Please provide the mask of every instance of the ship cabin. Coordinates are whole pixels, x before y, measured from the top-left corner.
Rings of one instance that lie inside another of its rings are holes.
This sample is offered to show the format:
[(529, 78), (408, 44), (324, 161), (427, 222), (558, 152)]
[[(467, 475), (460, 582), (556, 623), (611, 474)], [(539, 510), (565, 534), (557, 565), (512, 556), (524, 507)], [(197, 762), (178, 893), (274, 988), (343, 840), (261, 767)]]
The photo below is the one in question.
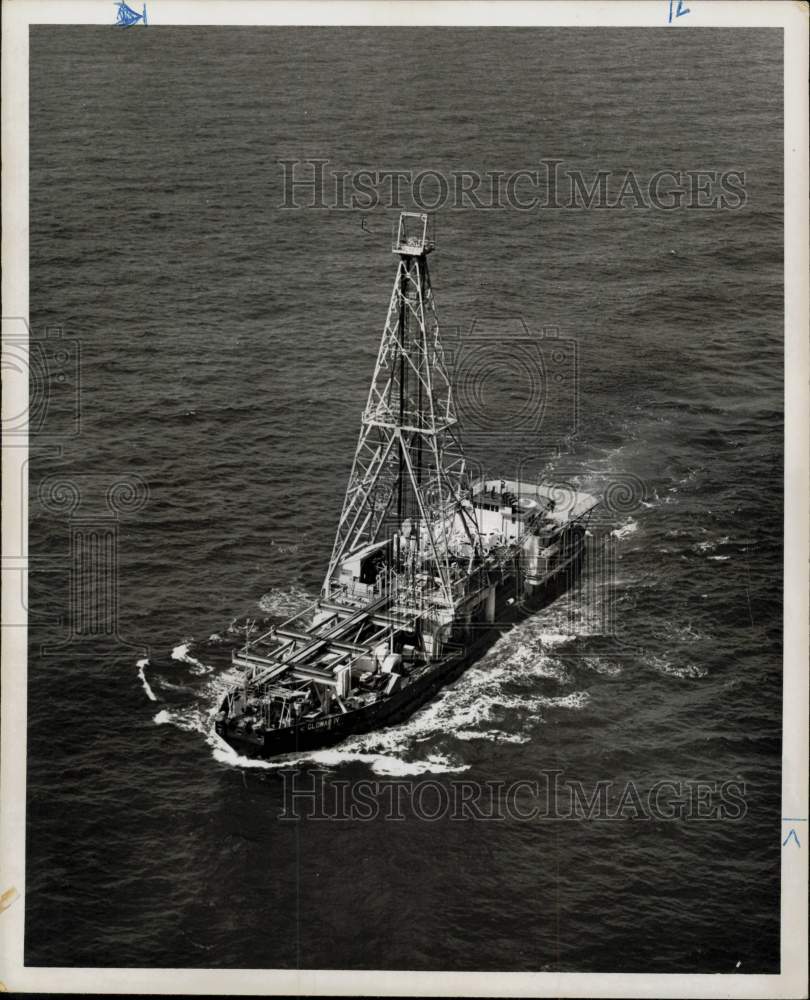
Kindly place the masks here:
[(339, 565), (334, 583), (346, 586), (368, 594), (379, 592), (380, 578), (391, 563), (391, 538), (368, 544), (346, 555)]
[(535, 498), (519, 494), (506, 487), (510, 484), (494, 482), (484, 482), (473, 489), (472, 502), (480, 534), (483, 538), (508, 544), (515, 541), (524, 534), (531, 524), (541, 518), (545, 509)]

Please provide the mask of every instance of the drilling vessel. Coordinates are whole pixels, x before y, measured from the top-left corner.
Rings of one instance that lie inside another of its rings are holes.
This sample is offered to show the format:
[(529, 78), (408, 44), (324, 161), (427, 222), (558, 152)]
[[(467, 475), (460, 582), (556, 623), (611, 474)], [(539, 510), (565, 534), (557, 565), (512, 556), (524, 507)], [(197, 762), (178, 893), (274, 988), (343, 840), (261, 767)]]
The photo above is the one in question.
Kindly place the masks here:
[(461, 445), (452, 385), (441, 342), (427, 258), (435, 248), (426, 213), (402, 212), (394, 233), (391, 250), (397, 256), (397, 271), (335, 540), (319, 599), (305, 610), (232, 650), (232, 660), (240, 679), (227, 690), (215, 716), (215, 732), (242, 755), (266, 757), (321, 748), (353, 735), (402, 721), (480, 656), (502, 631), (569, 588), (580, 573), (585, 548), (587, 519), (599, 498), (555, 484), (532, 484), (491, 477), (470, 479)]

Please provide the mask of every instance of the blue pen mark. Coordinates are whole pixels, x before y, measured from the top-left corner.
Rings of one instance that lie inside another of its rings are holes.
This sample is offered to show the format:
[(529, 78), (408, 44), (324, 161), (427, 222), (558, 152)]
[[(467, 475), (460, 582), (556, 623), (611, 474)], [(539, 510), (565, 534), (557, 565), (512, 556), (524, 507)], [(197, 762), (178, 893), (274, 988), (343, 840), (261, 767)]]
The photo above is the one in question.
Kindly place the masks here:
[[(674, 16), (676, 18), (683, 16), (690, 13), (690, 9), (683, 6), (683, 0), (677, 0), (677, 9), (675, 9)], [(673, 12), (675, 0), (669, 0), (669, 8), (668, 23), (672, 23), (673, 19)]]
[(117, 0), (116, 4), (117, 8), (116, 21), (117, 25), (123, 27), (130, 27), (141, 21), (145, 27), (148, 25), (146, 4), (144, 3), (142, 13), (138, 13), (127, 5), (123, 0)]
[(801, 845), (797, 834), (796, 833), (795, 829), (791, 829), (787, 836), (782, 844), (783, 847), (787, 845), (791, 838), (794, 839), (797, 846), (801, 848)]

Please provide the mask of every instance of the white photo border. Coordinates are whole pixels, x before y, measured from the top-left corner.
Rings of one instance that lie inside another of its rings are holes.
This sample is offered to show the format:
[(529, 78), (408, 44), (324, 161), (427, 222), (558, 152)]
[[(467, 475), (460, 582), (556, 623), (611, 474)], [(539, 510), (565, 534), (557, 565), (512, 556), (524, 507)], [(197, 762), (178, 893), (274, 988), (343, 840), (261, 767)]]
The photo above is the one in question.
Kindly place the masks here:
[[(782, 817), (800, 817), (798, 850), (791, 841), (782, 850), (781, 897), (781, 973), (774, 975), (710, 974), (481, 973), (475, 972), (45, 968), (24, 966), (27, 631), (27, 439), (15, 435), (14, 448), (2, 445), (2, 731), (0, 776), (0, 990), (19, 992), (161, 993), (270, 995), (311, 994), (416, 996), (697, 997), (807, 997), (808, 774), (808, 555), (810, 551), (810, 476), (808, 454), (810, 415), (808, 328), (808, 28), (810, 5), (804, 0), (688, 0), (689, 16), (672, 21), (671, 31), (707, 27), (782, 27), (784, 32), (785, 443), (784, 570), (784, 645)], [(577, 26), (660, 27), (667, 25), (669, 0), (562, 0), (519, 0), (515, 2), (371, 0), (356, 2), (253, 0), (148, 0), (149, 25)], [(29, 317), (28, 45), (30, 24), (112, 25), (116, 15), (113, 0), (4, 0), (2, 14), (2, 293), (3, 317)], [(3, 418), (23, 411), (28, 403), (27, 374), (3, 369)]]

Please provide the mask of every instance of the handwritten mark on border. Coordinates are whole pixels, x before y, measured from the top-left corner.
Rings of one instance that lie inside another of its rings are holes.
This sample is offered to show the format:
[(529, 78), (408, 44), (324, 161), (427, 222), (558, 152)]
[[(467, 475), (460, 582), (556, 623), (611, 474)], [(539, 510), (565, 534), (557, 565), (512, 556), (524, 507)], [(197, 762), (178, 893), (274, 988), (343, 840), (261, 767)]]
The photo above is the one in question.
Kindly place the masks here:
[(121, 27), (130, 27), (141, 21), (144, 26), (148, 25), (146, 4), (144, 2), (142, 13), (139, 13), (128, 6), (125, 0), (117, 0), (116, 5), (117, 9), (116, 18), (116, 24)]
[[(795, 828), (791, 827), (791, 828), (787, 835), (783, 841), (781, 846), (785, 847), (791, 840), (795, 841), (797, 847), (801, 848), (801, 844)], [(782, 817), (782, 823), (803, 823), (807, 822), (807, 817)]]
[(677, 0), (677, 8), (675, 8), (675, 0), (669, 0), (669, 6), (668, 23), (672, 23), (673, 19), (676, 19), (690, 13), (690, 9), (685, 7), (684, 6), (684, 0)]

